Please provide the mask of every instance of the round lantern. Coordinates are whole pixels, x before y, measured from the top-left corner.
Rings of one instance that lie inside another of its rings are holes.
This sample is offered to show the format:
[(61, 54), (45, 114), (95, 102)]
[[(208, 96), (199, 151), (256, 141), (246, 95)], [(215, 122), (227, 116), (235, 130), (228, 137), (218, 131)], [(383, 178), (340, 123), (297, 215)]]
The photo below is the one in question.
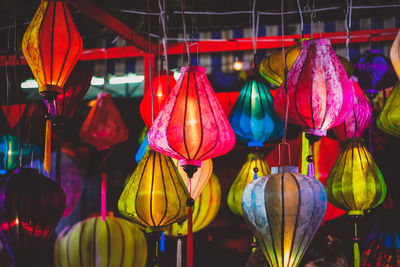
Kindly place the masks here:
[(119, 199), (118, 208), (121, 214), (130, 219), (139, 225), (150, 230), (155, 231), (166, 225), (185, 220), (187, 215), (188, 209), (186, 205), (189, 194), (184, 183), (180, 177), (179, 173), (171, 158), (150, 149), (148, 149), (146, 153), (131, 176)]
[(1, 239), (13, 261), (14, 266), (41, 266), (42, 249), (52, 234), (62, 215), (66, 205), (65, 194), (59, 185), (51, 180), (41, 175), (34, 169), (27, 169), (18, 169), (1, 181), (0, 188), (0, 233)]
[(304, 127), (308, 133), (319, 136), (326, 135), (327, 130), (343, 122), (351, 111), (354, 103), (354, 90), (343, 67), (332, 48), (328, 39), (315, 39), (302, 42), (302, 49), (297, 59), (288, 73), (287, 78), (287, 88), (282, 84), (275, 98), (275, 106), (277, 113), (281, 118), (285, 118), (287, 97), (286, 90), (287, 89), (289, 105), (288, 114), (288, 122), (300, 125)]
[(354, 104), (352, 110), (348, 116), (343, 123), (333, 128), (333, 131), (338, 140), (343, 142), (347, 139), (352, 138), (360, 138), (367, 126), (370, 120), (371, 114), (371, 107), (367, 98), (353, 77), (352, 76), (351, 81), (354, 88), (355, 95), (354, 98)]
[(247, 141), (249, 147), (262, 147), (264, 142), (273, 139), (277, 139), (281, 137), (283, 132), (283, 122), (277, 115), (275, 111), (273, 98), (263, 78), (259, 75), (251, 75), (248, 78), (240, 93), (230, 114), (230, 122), (233, 130), (239, 139)]
[[(220, 206), (221, 196), (221, 189), (220, 184), (216, 175), (211, 173), (211, 176), (203, 190), (197, 199), (195, 200), (193, 212), (193, 232), (197, 232), (206, 227), (213, 221), (217, 214)], [(167, 226), (165, 231), (166, 235), (173, 236), (180, 234), (187, 235), (188, 229), (187, 220), (180, 225), (177, 223)]]
[(298, 265), (305, 251), (316, 232), (324, 216), (327, 201), (324, 187), (318, 180), (292, 171), (286, 167), (281, 167), (281, 173), (273, 173), (263, 177), (259, 178), (248, 184), (244, 190), (242, 200), (242, 207), (245, 218), (257, 241), (261, 247), (267, 259), (270, 266), (277, 267), (294, 267)]
[(248, 154), (246, 163), (243, 166), (233, 183), (229, 191), (227, 201), (229, 207), (232, 212), (238, 215), (243, 215), (242, 206), (242, 196), (245, 186), (256, 178), (268, 175), (270, 173), (270, 169), (265, 159), (264, 155), (257, 153)]
[[(193, 176), (194, 177), (190, 178), (189, 178), (187, 174), (184, 170), (184, 167), (180, 164), (178, 160), (175, 159), (173, 160), (178, 169), (179, 173), (187, 188), (191, 197), (195, 200), (197, 199), (197, 198), (202, 192), (204, 188), (207, 184), (211, 176), (213, 169), (213, 164), (211, 159), (206, 160), (201, 162), (201, 165)], [(189, 179), (190, 179), (190, 183), (189, 184)]]
[(145, 267), (147, 258), (147, 245), (145, 236), (139, 228), (132, 223), (124, 219), (108, 216), (103, 221), (101, 217), (93, 217), (77, 223), (70, 230), (66, 229), (61, 232), (56, 241), (54, 249), (54, 267), (67, 267), (71, 266), (78, 267), (91, 267), (102, 266)]
[(380, 114), (377, 119), (377, 124), (380, 129), (385, 132), (395, 136), (400, 137), (400, 82), (397, 83), (393, 88), (388, 98), (385, 103), (383, 108)]
[(152, 83), (152, 90), (148, 87), (140, 104), (140, 112), (143, 119), (147, 127), (150, 128), (152, 125), (154, 120), (157, 116), (159, 112), (163, 107), (167, 99), (172, 88), (175, 86), (176, 82), (174, 78), (173, 72), (169, 71), (163, 71), (156, 75)]

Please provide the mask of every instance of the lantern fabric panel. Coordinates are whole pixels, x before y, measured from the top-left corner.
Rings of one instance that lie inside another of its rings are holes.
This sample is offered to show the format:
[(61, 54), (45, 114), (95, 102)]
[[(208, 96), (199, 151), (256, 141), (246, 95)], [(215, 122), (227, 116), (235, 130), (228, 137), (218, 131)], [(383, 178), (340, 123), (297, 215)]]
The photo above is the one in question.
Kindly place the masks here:
[(323, 185), (315, 179), (292, 172), (283, 172), (281, 173), (268, 175), (255, 180), (247, 185), (243, 193), (242, 202), (243, 213), (250, 228), (254, 234), (268, 261), (271, 266), (297, 266), (299, 263), (306, 249), (323, 219), (326, 208), (326, 194)]
[(235, 135), (215, 95), (207, 78), (205, 68), (198, 66), (190, 66), (181, 68), (181, 75), (166, 102), (164, 107), (160, 112), (149, 132), (149, 144), (156, 151), (177, 159), (189, 161), (190, 165), (195, 165), (199, 166), (201, 161), (222, 155), (226, 153), (232, 149), (235, 143)]
[(277, 115), (275, 111), (273, 98), (263, 78), (259, 75), (250, 75), (247, 80), (241, 91), (229, 116), (231, 125), (238, 138), (242, 140), (247, 141), (249, 146), (255, 146), (262, 147), (264, 142), (273, 139), (280, 138), (283, 132), (283, 122)]
[(188, 209), (186, 205), (186, 200), (190, 197), (185, 185), (180, 176), (178, 171), (171, 158), (156, 152), (149, 148), (131, 176), (118, 201), (118, 208), (122, 215), (130, 219), (142, 227), (152, 230), (157, 230), (166, 225), (186, 219)]
[(384, 200), (386, 193), (386, 186), (384, 180), (380, 171), (370, 154), (364, 146), (359, 140), (355, 139), (348, 142), (345, 148), (339, 156), (328, 177), (325, 185), (329, 202), (339, 208), (348, 211), (350, 215), (362, 215), (365, 210), (369, 210), (377, 206)]
[[(341, 123), (345, 120), (352, 108), (354, 101), (354, 90), (350, 83), (346, 73), (327, 39), (315, 39), (302, 42), (302, 49), (297, 59), (288, 73), (287, 78), (287, 87), (289, 99), (288, 121), (293, 124), (297, 124), (302, 126), (316, 135), (325, 135), (327, 130)], [(285, 118), (286, 110), (286, 103), (287, 99), (284, 84), (279, 89), (275, 99), (275, 106), (277, 113), (281, 118)]]
[[(260, 177), (268, 175), (270, 173), (270, 169), (265, 159), (264, 155), (257, 153), (248, 154), (246, 163), (243, 166), (233, 183), (230, 189), (228, 194), (227, 201), (229, 207), (232, 212), (238, 215), (243, 215), (242, 206), (242, 196), (244, 189), (250, 182), (254, 180), (256, 174), (256, 176)], [(259, 170), (255, 174), (254, 168)]]
[(67, 232), (68, 229), (63, 230), (58, 237), (55, 244), (54, 253), (54, 263), (55, 267), (67, 267), (71, 266), (78, 267), (87, 267), (104, 266), (145, 267), (147, 258), (147, 245), (145, 236), (139, 228), (129, 221), (119, 218), (108, 216), (104, 221), (99, 217), (93, 217), (77, 223)]
[(385, 132), (395, 136), (400, 137), (400, 82), (399, 81), (393, 88), (389, 96), (384, 105), (382, 110), (377, 119), (377, 124), (380, 129)]
[(60, 94), (68, 77), (77, 61), (82, 49), (82, 40), (70, 13), (67, 4), (62, 1), (52, 1), (42, 0), (22, 40), (22, 49), (25, 57), (39, 86), (39, 92), (52, 91)]

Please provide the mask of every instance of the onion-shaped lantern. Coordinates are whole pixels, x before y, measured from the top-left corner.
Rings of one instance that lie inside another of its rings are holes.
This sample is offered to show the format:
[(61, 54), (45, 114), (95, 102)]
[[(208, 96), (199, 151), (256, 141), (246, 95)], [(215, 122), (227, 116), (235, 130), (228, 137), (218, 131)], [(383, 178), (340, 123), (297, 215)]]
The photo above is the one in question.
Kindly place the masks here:
[[(220, 206), (221, 196), (221, 188), (217, 176), (213, 173), (207, 183), (203, 190), (197, 199), (195, 200), (193, 212), (193, 232), (197, 232), (206, 227), (213, 221), (217, 214)], [(179, 234), (186, 235), (188, 231), (187, 220), (180, 225), (177, 223), (167, 226), (165, 231), (166, 235), (175, 236)]]
[(146, 239), (140, 228), (125, 219), (108, 216), (103, 221), (101, 217), (93, 217), (77, 223), (72, 228), (63, 230), (59, 235), (56, 241), (54, 249), (54, 267), (67, 267), (71, 266), (78, 267), (89, 267), (102, 266), (145, 267), (147, 258), (147, 246)]
[(383, 108), (380, 114), (377, 119), (377, 124), (379, 128), (383, 131), (395, 136), (400, 137), (400, 82), (399, 81), (393, 88), (388, 98), (385, 103)]
[(244, 189), (250, 182), (259, 177), (265, 176), (270, 173), (270, 169), (265, 159), (264, 155), (257, 153), (248, 154), (246, 163), (243, 166), (233, 183), (229, 191), (227, 201), (229, 207), (232, 212), (238, 215), (243, 215), (242, 206), (242, 196)]
[(175, 86), (176, 82), (173, 75), (173, 72), (167, 71), (169, 72), (163, 71), (156, 75), (152, 83), (152, 89), (148, 87), (140, 104), (140, 112), (143, 119), (147, 127), (150, 128), (152, 125), (154, 120), (157, 116), (159, 112), (163, 107), (167, 99), (172, 88)]
[(18, 169), (12, 174), (6, 177), (0, 184), (0, 233), (1, 239), (13, 261), (14, 266), (41, 266), (43, 262), (43, 255), (42, 250), (51, 236), (63, 213), (66, 205), (65, 194), (59, 185), (51, 180), (41, 175), (34, 169)]
[(267, 259), (270, 266), (289, 267), (298, 265), (305, 251), (316, 232), (324, 216), (327, 202), (325, 189), (321, 183), (315, 179), (290, 170), (285, 167), (281, 167), (281, 173), (273, 173), (255, 180), (247, 185), (243, 193), (242, 202), (242, 207), (244, 216), (258, 243), (261, 247)]
[(185, 220), (187, 215), (188, 209), (186, 205), (189, 194), (184, 183), (181, 178), (177, 169), (171, 158), (156, 152), (149, 148), (146, 153), (131, 176), (119, 199), (118, 208), (121, 214), (130, 219), (142, 227), (152, 231), (156, 231), (169, 224)]
[(277, 139), (281, 137), (283, 132), (283, 122), (277, 115), (275, 111), (273, 98), (263, 78), (259, 75), (251, 75), (248, 78), (240, 93), (230, 114), (230, 122), (233, 129), (238, 138), (247, 142), (249, 147), (262, 147), (264, 142), (273, 139)]
[[(291, 123), (300, 125), (304, 127), (308, 133), (319, 136), (325, 135), (327, 130), (343, 122), (351, 111), (354, 101), (354, 90), (343, 67), (332, 48), (328, 39), (314, 39), (308, 40), (302, 42), (302, 49), (297, 59), (288, 73), (287, 78), (287, 91), (289, 100), (288, 121)], [(282, 84), (275, 99), (275, 106), (277, 113), (281, 118), (285, 118), (287, 97), (285, 85)]]

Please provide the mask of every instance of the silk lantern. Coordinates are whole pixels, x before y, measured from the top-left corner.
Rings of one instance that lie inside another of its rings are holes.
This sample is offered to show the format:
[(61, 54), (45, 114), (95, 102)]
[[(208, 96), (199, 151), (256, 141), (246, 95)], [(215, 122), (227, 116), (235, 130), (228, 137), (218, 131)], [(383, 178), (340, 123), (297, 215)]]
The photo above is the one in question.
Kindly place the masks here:
[[(300, 125), (304, 127), (306, 132), (318, 136), (325, 136), (327, 130), (343, 122), (351, 111), (354, 103), (354, 90), (350, 82), (344, 69), (332, 48), (328, 39), (315, 39), (302, 42), (302, 49), (297, 59), (288, 73), (287, 78), (287, 89), (289, 105), (288, 114), (288, 122)], [(285, 118), (287, 98), (285, 84), (281, 85), (275, 99), (275, 108), (278, 114), (281, 118)]]
[(177, 169), (171, 158), (156, 152), (149, 148), (130, 177), (128, 183), (125, 187), (118, 201), (118, 208), (121, 214), (133, 221), (142, 227), (152, 231), (157, 231), (166, 225), (185, 220), (187, 215), (188, 209), (185, 202), (189, 198), (189, 194), (184, 183), (181, 178)]
[(385, 103), (383, 108), (377, 119), (376, 123), (381, 130), (385, 132), (395, 136), (400, 137), (400, 82), (399, 81), (393, 88), (388, 98)]
[(338, 140), (343, 142), (350, 138), (358, 138), (362, 137), (363, 133), (367, 126), (370, 120), (371, 114), (371, 106), (367, 98), (353, 77), (351, 79), (355, 94), (354, 99), (354, 104), (352, 110), (348, 116), (343, 123), (333, 128), (333, 132), (338, 139)]
[(159, 112), (163, 107), (167, 99), (172, 88), (175, 86), (176, 82), (174, 78), (173, 72), (169, 71), (161, 71), (160, 73), (155, 75), (152, 84), (152, 89), (148, 87), (140, 104), (140, 113), (147, 127), (150, 128), (152, 125), (154, 120), (157, 116)]
[(174, 162), (177, 167), (178, 171), (188, 190), (191, 197), (195, 200), (197, 199), (197, 198), (202, 192), (204, 188), (207, 184), (211, 176), (213, 169), (213, 164), (211, 159), (206, 160), (201, 162), (201, 165), (193, 176), (192, 178), (189, 178), (183, 167), (178, 160), (174, 159), (173, 160)]
[(273, 139), (277, 139), (281, 137), (283, 132), (283, 122), (277, 115), (275, 111), (273, 98), (269, 91), (264, 79), (259, 75), (251, 75), (248, 78), (239, 95), (231, 112), (229, 117), (232, 128), (238, 138), (247, 142), (249, 147), (262, 147), (264, 142)]
[(24, 169), (18, 169), (1, 181), (0, 186), (0, 237), (8, 252), (13, 261), (14, 266), (41, 266), (43, 262), (42, 253), (42, 249), (52, 234), (62, 215), (66, 205), (64, 192), (58, 184), (47, 178), (41, 175), (34, 169), (22, 168)]
[(147, 246), (146, 239), (139, 227), (124, 219), (111, 216), (107, 216), (104, 221), (99, 217), (92, 217), (77, 223), (70, 229), (64, 229), (59, 235), (55, 243), (54, 252), (54, 267), (67, 267), (71, 266), (78, 267), (93, 267), (100, 266), (145, 267), (147, 258)]
[(346, 146), (339, 156), (328, 177), (325, 185), (329, 202), (340, 209), (348, 211), (348, 214), (353, 217), (355, 226), (354, 240), (354, 266), (360, 266), (360, 261), (358, 240), (359, 241), (357, 226), (357, 221), (358, 217), (364, 214), (364, 211), (372, 209), (378, 205), (384, 200), (386, 193), (386, 186), (381, 173), (370, 154), (359, 139), (351, 139), (346, 144)]
[(323, 186), (318, 180), (298, 173), (287, 167), (280, 167), (280, 173), (274, 172), (266, 176), (259, 178), (248, 184), (244, 190), (242, 200), (242, 207), (245, 218), (256, 239), (268, 261), (270, 266), (289, 267), (298, 265), (308, 246), (323, 219), (326, 208), (326, 193)]
[[(220, 206), (221, 196), (221, 188), (217, 176), (213, 173), (199, 196), (195, 201), (193, 211), (193, 232), (199, 231), (206, 227), (213, 221), (217, 214)], [(187, 235), (188, 229), (187, 220), (181, 224), (176, 223), (172, 224), (166, 227), (165, 235), (171, 236), (175, 236), (179, 234), (183, 235)]]
[(242, 196), (244, 189), (250, 182), (259, 177), (265, 176), (270, 173), (270, 169), (267, 163), (263, 154), (259, 153), (251, 153), (247, 155), (247, 160), (241, 169), (239, 173), (233, 183), (230, 189), (228, 194), (227, 201), (229, 207), (232, 212), (238, 215), (243, 215), (242, 206)]

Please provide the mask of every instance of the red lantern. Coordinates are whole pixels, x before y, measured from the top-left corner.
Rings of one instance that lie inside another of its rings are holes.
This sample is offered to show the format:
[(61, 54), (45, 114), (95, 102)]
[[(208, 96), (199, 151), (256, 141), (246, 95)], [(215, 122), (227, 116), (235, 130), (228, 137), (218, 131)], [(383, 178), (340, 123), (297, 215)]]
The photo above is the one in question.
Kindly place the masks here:
[[(143, 119), (147, 127), (150, 128), (152, 125), (154, 120), (164, 105), (172, 88), (175, 86), (176, 82), (173, 75), (173, 72), (168, 72), (164, 71), (156, 75), (152, 83), (152, 89), (148, 88), (144, 95), (143, 99), (140, 105), (140, 112)], [(153, 97), (152, 95), (152, 91), (153, 89)]]

